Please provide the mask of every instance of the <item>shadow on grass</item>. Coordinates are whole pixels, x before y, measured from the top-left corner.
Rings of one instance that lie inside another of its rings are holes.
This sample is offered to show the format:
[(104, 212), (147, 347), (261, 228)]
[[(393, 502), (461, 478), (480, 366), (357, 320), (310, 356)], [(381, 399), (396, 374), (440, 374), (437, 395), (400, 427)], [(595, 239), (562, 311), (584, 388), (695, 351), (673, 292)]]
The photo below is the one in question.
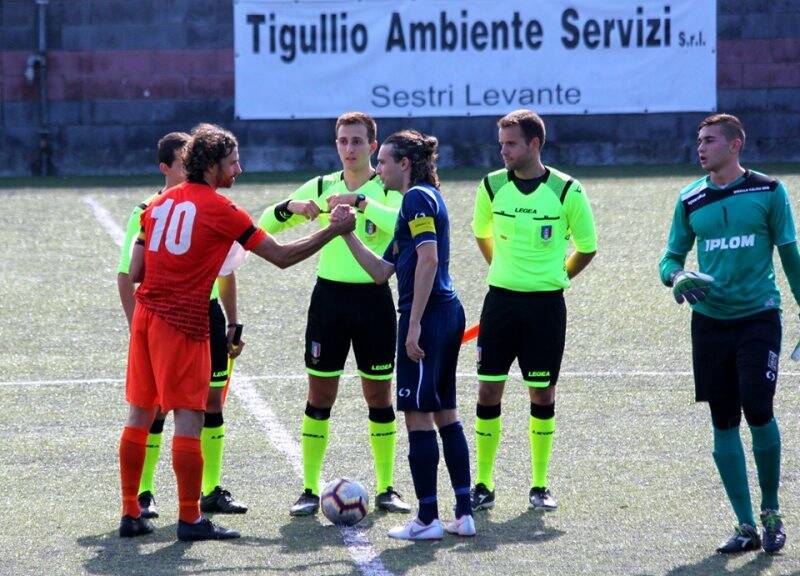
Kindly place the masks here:
[[(738, 562), (743, 556), (720, 555), (715, 553), (696, 563), (679, 566), (667, 572), (664, 576), (708, 576), (712, 575), (735, 576), (756, 576), (773, 574), (780, 563), (781, 555), (773, 556), (760, 552), (758, 553), (745, 553), (749, 560), (740, 566), (736, 567), (729, 567), (728, 563), (734, 561)], [(800, 576), (800, 570), (787, 574), (787, 576)], [(643, 574), (639, 576), (649, 576), (649, 574)]]
[(380, 554), (380, 558), (386, 568), (396, 574), (401, 574), (418, 567), (437, 561), (436, 555), (445, 549), (462, 554), (474, 554), (497, 550), (507, 545), (525, 543), (532, 545), (531, 553), (535, 554), (535, 545), (561, 537), (566, 532), (546, 526), (546, 514), (529, 510), (518, 516), (502, 522), (493, 522), (490, 514), (479, 512), (476, 516), (477, 537), (471, 538), (463, 538), (445, 534), (445, 538), (438, 542), (411, 542), (399, 548), (385, 550)]
[[(341, 547), (341, 536), (335, 526), (322, 526), (316, 519), (302, 522), (289, 522), (280, 528), (281, 536), (277, 538), (263, 538), (245, 535), (241, 538), (222, 542), (208, 542), (188, 543), (176, 541), (176, 525), (159, 527), (150, 535), (127, 539), (119, 538), (116, 530), (102, 534), (85, 536), (77, 539), (77, 543), (84, 548), (95, 549), (95, 555), (84, 562), (85, 571), (90, 574), (129, 576), (145, 575), (162, 576), (181, 574), (270, 572), (274, 571), (304, 573), (317, 567), (330, 567), (337, 564), (350, 568), (353, 564), (348, 560), (334, 561), (324, 560), (322, 555), (309, 554), (327, 547)], [(187, 553), (194, 546), (224, 547), (226, 551), (210, 550), (208, 559), (189, 557)], [(281, 561), (275, 565), (264, 564), (260, 559), (273, 557), (279, 554)], [(288, 554), (296, 554), (302, 561), (292, 566)], [(235, 562), (229, 565), (224, 564), (226, 557), (235, 558)], [(245, 560), (246, 549), (253, 549), (253, 553)], [(153, 550), (153, 544), (160, 546)]]

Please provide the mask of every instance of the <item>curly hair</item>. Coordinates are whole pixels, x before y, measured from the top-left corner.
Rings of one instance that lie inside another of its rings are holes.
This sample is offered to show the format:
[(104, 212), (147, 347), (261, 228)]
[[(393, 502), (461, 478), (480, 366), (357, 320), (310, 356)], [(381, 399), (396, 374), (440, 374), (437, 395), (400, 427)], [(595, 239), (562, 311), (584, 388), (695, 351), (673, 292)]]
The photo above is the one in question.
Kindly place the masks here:
[(216, 125), (204, 123), (196, 126), (191, 132), (191, 138), (184, 149), (183, 160), (189, 182), (204, 183), (204, 175), (207, 170), (218, 164), (239, 146), (236, 137), (230, 132)]
[(397, 163), (402, 158), (408, 158), (411, 164), (410, 181), (411, 186), (424, 182), (431, 183), (434, 187), (439, 188), (440, 184), (438, 176), (436, 163), (438, 158), (438, 141), (436, 137), (424, 134), (414, 130), (404, 130), (394, 133), (384, 140), (383, 145), (392, 145), (392, 156)]

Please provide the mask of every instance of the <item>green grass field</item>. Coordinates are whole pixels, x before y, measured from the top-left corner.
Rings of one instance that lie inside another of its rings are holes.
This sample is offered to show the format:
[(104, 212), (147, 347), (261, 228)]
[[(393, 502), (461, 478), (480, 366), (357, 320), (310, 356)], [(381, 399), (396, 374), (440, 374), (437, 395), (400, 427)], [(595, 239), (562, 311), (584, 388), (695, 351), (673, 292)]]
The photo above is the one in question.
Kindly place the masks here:
[[(713, 548), (731, 532), (734, 522), (711, 458), (711, 427), (706, 406), (693, 404), (687, 307), (678, 307), (658, 281), (657, 268), (677, 191), (699, 172), (683, 168), (575, 170), (591, 198), (599, 233), (599, 255), (568, 292), (568, 340), (557, 397), (557, 433), (550, 482), (561, 508), (545, 516), (527, 511), (529, 473), (527, 393), (518, 375), (511, 377), (504, 400), (504, 435), (497, 466), (498, 506), (491, 512), (477, 514), (478, 538), (414, 544), (389, 540), (385, 532), (403, 517), (371, 513), (358, 529), (342, 532), (322, 518), (289, 519), (288, 508), (300, 492), (299, 431), (306, 394), (303, 354), (304, 316), (314, 281), (314, 259), (283, 272), (252, 256), (238, 273), (240, 316), (244, 320), (246, 344), (226, 410), (227, 440), (223, 481), (251, 509), (246, 516), (219, 518), (223, 524), (242, 531), (241, 541), (184, 545), (174, 540), (177, 511), (175, 484), (166, 440), (156, 481), (161, 512), (155, 535), (124, 542), (115, 535), (120, 514), (117, 445), (126, 410), (122, 380), (126, 364), (127, 330), (116, 292), (117, 245), (87, 202), (87, 195), (108, 212), (112, 226), (122, 227), (132, 207), (159, 187), (157, 179), (48, 181), (18, 180), (1, 182), (0, 277), (0, 486), (0, 574), (409, 574), (666, 575), (675, 576), (800, 574), (800, 367), (787, 358), (800, 333), (797, 307), (785, 288), (784, 358), (776, 407), (784, 445), (782, 503), (790, 539), (783, 555), (750, 554), (734, 558), (716, 557)], [(486, 268), (473, 240), (469, 224), (478, 172), (443, 174), (443, 190), (452, 217), (452, 274), (470, 322), (477, 320), (485, 288)], [(357, 477), (372, 491), (373, 474), (366, 429), (367, 413), (351, 359), (332, 415), (331, 442), (323, 477)], [(300, 181), (295, 177), (249, 177), (232, 189), (230, 196), (257, 217), (265, 206), (287, 195)], [(463, 348), (460, 366), (459, 405), (472, 452), (476, 393), (473, 345)], [(395, 487), (413, 501), (405, 432), (400, 432)], [(796, 166), (767, 167), (786, 182), (800, 215), (800, 169)], [(451, 518), (452, 495), (443, 462), (439, 484), (441, 516)], [(751, 490), (758, 505), (757, 485), (750, 455)], [(288, 239), (312, 230), (311, 225), (281, 237)]]

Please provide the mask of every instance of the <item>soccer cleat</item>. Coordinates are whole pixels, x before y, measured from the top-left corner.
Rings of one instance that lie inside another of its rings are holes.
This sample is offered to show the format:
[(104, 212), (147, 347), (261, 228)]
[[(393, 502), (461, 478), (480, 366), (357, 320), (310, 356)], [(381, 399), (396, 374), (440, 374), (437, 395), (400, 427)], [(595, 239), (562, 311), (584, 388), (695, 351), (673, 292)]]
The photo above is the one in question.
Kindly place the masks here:
[(304, 491), (290, 509), (290, 516), (306, 516), (314, 514), (319, 510), (319, 496), (314, 494), (310, 489), (305, 489)]
[(445, 528), (446, 532), (456, 535), (466, 537), (471, 537), (476, 535), (476, 529), (473, 516), (465, 514), (449, 523)]
[(557, 509), (557, 502), (547, 487), (534, 487), (530, 489), (529, 498), (529, 508), (534, 510), (553, 511)]
[(444, 535), (444, 531), (438, 518), (433, 519), (430, 524), (426, 525), (419, 522), (416, 517), (404, 525), (397, 526), (389, 530), (388, 535), (390, 538), (415, 541), (418, 540), (441, 540)]
[(385, 492), (376, 495), (375, 500), (375, 507), (377, 509), (392, 513), (409, 513), (411, 510), (411, 506), (402, 500), (401, 495), (393, 489), (390, 485)]
[(136, 518), (126, 515), (121, 518), (119, 529), (119, 536), (122, 538), (129, 538), (144, 535), (153, 532), (154, 528), (152, 523), (146, 518), (142, 516)]
[(208, 519), (202, 517), (198, 523), (192, 523), (184, 522), (179, 520), (177, 528), (177, 536), (180, 541), (224, 540), (238, 538), (241, 536), (239, 532), (216, 525)]
[(777, 510), (763, 510), (760, 516), (762, 524), (764, 528), (762, 532), (762, 543), (764, 551), (769, 554), (774, 554), (780, 551), (784, 547), (786, 539), (785, 529), (782, 521), (782, 517)]
[(156, 504), (153, 493), (149, 491), (145, 491), (138, 495), (138, 501), (141, 511), (141, 517), (149, 519), (159, 517)]
[(717, 548), (716, 552), (722, 554), (734, 554), (743, 552), (759, 550), (761, 547), (761, 540), (755, 528), (748, 524), (744, 523), (735, 528), (735, 532), (729, 540)]
[(473, 511), (482, 510), (487, 510), (493, 508), (495, 504), (495, 492), (489, 490), (484, 483), (478, 483), (470, 492), (470, 498)]
[(247, 506), (236, 501), (234, 499), (229, 491), (222, 489), (219, 485), (208, 495), (201, 496), (200, 503), (200, 508), (202, 512), (210, 513), (233, 514), (244, 514), (248, 510)]

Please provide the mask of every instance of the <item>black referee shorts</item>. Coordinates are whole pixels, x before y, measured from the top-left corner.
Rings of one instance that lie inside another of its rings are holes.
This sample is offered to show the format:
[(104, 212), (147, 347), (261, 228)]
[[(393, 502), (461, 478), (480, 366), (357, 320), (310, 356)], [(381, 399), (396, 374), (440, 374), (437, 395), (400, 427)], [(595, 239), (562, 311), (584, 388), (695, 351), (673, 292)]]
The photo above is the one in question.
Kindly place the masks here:
[(781, 337), (781, 318), (777, 308), (742, 318), (727, 320), (714, 319), (694, 311), (691, 320), (692, 352), (695, 386), (695, 397), (698, 402), (709, 402), (715, 427), (722, 429), (738, 426), (743, 409), (749, 423), (756, 426), (765, 424), (772, 418), (774, 397), (778, 378)]
[(210, 347), (211, 355), (211, 365), (212, 371), (210, 385), (212, 387), (222, 387), (226, 384), (228, 377), (228, 362), (227, 339), (226, 319), (221, 306), (217, 299), (211, 299), (209, 307)]
[(344, 283), (318, 278), (310, 302), (306, 332), (305, 362), (308, 374), (326, 377), (338, 376), (342, 374), (351, 343), (353, 347), (359, 374), (364, 377), (377, 380), (391, 380), (394, 369), (397, 317), (389, 285)]
[(562, 290), (542, 292), (518, 292), (490, 286), (482, 308), (478, 341), (478, 380), (483, 381), (506, 381), (513, 361), (517, 358), (524, 382), (530, 387), (543, 388), (557, 383), (565, 345), (566, 321), (566, 309)]

